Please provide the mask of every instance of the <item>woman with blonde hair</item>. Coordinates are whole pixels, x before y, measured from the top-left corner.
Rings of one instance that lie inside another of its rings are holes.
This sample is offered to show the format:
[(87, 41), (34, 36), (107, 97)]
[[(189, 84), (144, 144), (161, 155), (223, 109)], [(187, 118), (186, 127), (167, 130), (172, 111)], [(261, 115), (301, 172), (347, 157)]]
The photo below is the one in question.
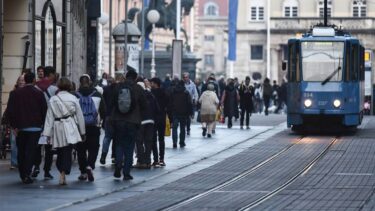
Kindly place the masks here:
[(215, 122), (216, 120), (216, 116), (217, 108), (219, 104), (219, 100), (216, 93), (214, 92), (215, 88), (214, 84), (210, 83), (207, 86), (207, 90), (203, 92), (199, 100), (199, 102), (201, 105), (201, 111), (200, 111), (202, 126), (203, 131), (201, 135), (206, 136), (206, 132), (208, 138), (211, 138), (212, 134), (212, 130)]
[(58, 93), (50, 99), (50, 105), (48, 109), (43, 132), (42, 135), (46, 137), (49, 142), (51, 142), (53, 148), (57, 150), (57, 156), (56, 165), (60, 173), (59, 185), (66, 185), (66, 180), (65, 176), (70, 174), (72, 159), (72, 146), (77, 143), (82, 141), (82, 138), (85, 134), (85, 124), (83, 114), (78, 99), (73, 95), (70, 92), (72, 85), (69, 79), (64, 77), (58, 80), (57, 85), (59, 89)]

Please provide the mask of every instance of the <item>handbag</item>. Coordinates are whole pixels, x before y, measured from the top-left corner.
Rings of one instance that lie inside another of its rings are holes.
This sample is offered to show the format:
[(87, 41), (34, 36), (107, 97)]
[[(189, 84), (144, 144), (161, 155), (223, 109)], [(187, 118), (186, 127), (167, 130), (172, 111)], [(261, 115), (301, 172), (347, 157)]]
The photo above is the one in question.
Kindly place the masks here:
[(216, 121), (220, 121), (221, 117), (221, 110), (219, 109), (217, 109), (216, 114), (216, 118), (215, 119)]
[(171, 126), (170, 121), (167, 114), (166, 117), (166, 121), (165, 134), (164, 135), (169, 137), (170, 135), (171, 137)]

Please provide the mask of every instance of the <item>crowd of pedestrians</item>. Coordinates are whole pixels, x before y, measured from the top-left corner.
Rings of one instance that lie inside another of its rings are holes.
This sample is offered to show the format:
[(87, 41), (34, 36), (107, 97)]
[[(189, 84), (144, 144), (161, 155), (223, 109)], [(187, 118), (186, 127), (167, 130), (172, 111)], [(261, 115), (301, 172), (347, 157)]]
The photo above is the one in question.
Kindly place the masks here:
[[(165, 155), (165, 136), (172, 136), (173, 148), (186, 146), (186, 136), (190, 135), (192, 120), (198, 112), (197, 120), (202, 124), (202, 136), (210, 138), (215, 134), (216, 125), (218, 121), (227, 123), (228, 128), (232, 128), (234, 119), (240, 119), (240, 129), (250, 129), (250, 118), (252, 113), (259, 112), (259, 98), (265, 109), (265, 115), (268, 115), (268, 108), (272, 101), (277, 107), (276, 112), (282, 109), (286, 99), (286, 87), (285, 82), (280, 86), (271, 86), (269, 79), (265, 79), (263, 84), (252, 84), (249, 76), (240, 84), (237, 79), (225, 80), (222, 76), (217, 82), (214, 74), (209, 75), (206, 81), (192, 81), (189, 73), (184, 73), (181, 79), (177, 76), (167, 75), (164, 81), (157, 77), (149, 79), (140, 77), (133, 68), (129, 67), (126, 74), (116, 73), (114, 79), (104, 73), (101, 80), (96, 83), (86, 74), (80, 76), (78, 90), (68, 78), (59, 78), (53, 67), (37, 67), (37, 77), (30, 71), (24, 71), (18, 79), (14, 89), (10, 95), (2, 123), (10, 128), (12, 137), (12, 157), (11, 162), (12, 168), (18, 167), (20, 177), (23, 183), (31, 184), (40, 172), (40, 165), (44, 157), (44, 179), (55, 179), (51, 172), (54, 154), (57, 154), (56, 165), (59, 172), (59, 185), (66, 185), (72, 166), (72, 155), (77, 155), (80, 173), (78, 180), (91, 182), (95, 180), (94, 174), (95, 164), (99, 155), (100, 164), (105, 165), (111, 143), (112, 143), (112, 162), (115, 166), (113, 177), (128, 180), (132, 179), (131, 168), (147, 169), (166, 166)], [(104, 130), (104, 139), (100, 141), (101, 130)], [(101, 143), (103, 147), (99, 153)], [(132, 162), (135, 156), (137, 161)]]

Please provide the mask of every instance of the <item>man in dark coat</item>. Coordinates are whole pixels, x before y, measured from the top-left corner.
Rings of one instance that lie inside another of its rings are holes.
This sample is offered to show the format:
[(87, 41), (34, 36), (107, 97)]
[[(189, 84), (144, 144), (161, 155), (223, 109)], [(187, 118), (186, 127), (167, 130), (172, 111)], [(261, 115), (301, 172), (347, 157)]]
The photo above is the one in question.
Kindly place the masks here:
[(180, 127), (180, 133), (179, 138), (180, 136), (180, 147), (184, 147), (186, 146), (185, 141), (185, 136), (186, 132), (185, 130), (187, 118), (191, 115), (192, 115), (192, 101), (189, 92), (188, 92), (185, 87), (185, 83), (183, 80), (179, 80), (177, 84), (172, 91), (169, 105), (172, 116), (173, 127), (172, 132), (173, 148), (177, 148), (177, 130), (179, 125)]
[(239, 96), (236, 87), (235, 89), (235, 84), (233, 79), (229, 79), (228, 85), (226, 87), (223, 93), (222, 100), (221, 102), (224, 107), (224, 117), (228, 117), (228, 128), (232, 128), (232, 118), (235, 117), (237, 118), (238, 116), (238, 100)]
[(47, 110), (47, 103), (43, 94), (44, 93), (40, 91), (34, 86), (35, 80), (35, 75), (30, 72), (24, 75), (26, 85), (23, 88), (15, 90), (13, 94), (10, 96), (7, 107), (10, 126), (18, 132), (16, 140), (18, 151), (18, 161), (20, 177), (25, 184), (33, 183), (33, 181), (30, 177), (38, 146), (38, 140), (39, 140)]
[(242, 83), (239, 88), (240, 104), (241, 111), (240, 124), (240, 128), (243, 129), (244, 121), (244, 117), (246, 112), (246, 128), (249, 129), (250, 129), (250, 125), (249, 127), (251, 113), (253, 112), (253, 104), (254, 88), (250, 83), (250, 77), (247, 76), (245, 80), (245, 83)]

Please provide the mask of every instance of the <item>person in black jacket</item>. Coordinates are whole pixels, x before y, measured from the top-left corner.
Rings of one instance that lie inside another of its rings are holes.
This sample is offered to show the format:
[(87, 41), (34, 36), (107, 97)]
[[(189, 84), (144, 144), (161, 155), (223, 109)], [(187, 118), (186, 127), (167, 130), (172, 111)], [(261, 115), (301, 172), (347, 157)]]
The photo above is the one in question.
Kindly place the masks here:
[(241, 113), (240, 118), (240, 128), (243, 129), (244, 123), (244, 119), (246, 113), (246, 128), (249, 129), (250, 129), (250, 118), (251, 114), (253, 111), (253, 104), (254, 88), (250, 83), (250, 77), (247, 76), (244, 83), (241, 84), (239, 88), (240, 104)]
[(185, 141), (185, 136), (186, 132), (185, 130), (187, 118), (191, 115), (192, 115), (192, 101), (190, 95), (186, 89), (185, 84), (183, 80), (179, 80), (177, 84), (173, 89), (171, 95), (170, 103), (169, 103), (172, 116), (172, 132), (173, 148), (177, 148), (177, 130), (179, 125), (180, 127), (180, 136), (179, 134), (180, 142), (179, 140), (180, 147), (184, 147), (186, 146)]
[[(161, 80), (158, 78), (154, 78), (150, 80), (152, 89), (151, 90), (152, 93), (155, 97), (158, 103), (160, 110), (155, 117), (155, 124), (153, 138), (153, 150), (152, 148), (153, 153), (154, 163), (155, 165), (159, 164), (160, 166), (164, 166), (166, 165), (164, 160), (165, 148), (165, 139), (164, 141), (165, 134), (166, 120), (167, 110), (169, 99), (168, 95), (166, 94), (166, 90), (162, 88), (160, 88), (161, 84)], [(159, 142), (159, 146), (158, 148), (158, 144)]]
[(229, 79), (228, 82), (228, 84), (224, 90), (222, 98), (221, 103), (224, 107), (224, 117), (228, 117), (228, 128), (232, 128), (232, 118), (235, 117), (237, 118), (238, 116), (238, 104), (239, 96), (236, 88), (235, 87), (235, 83), (233, 79)]

